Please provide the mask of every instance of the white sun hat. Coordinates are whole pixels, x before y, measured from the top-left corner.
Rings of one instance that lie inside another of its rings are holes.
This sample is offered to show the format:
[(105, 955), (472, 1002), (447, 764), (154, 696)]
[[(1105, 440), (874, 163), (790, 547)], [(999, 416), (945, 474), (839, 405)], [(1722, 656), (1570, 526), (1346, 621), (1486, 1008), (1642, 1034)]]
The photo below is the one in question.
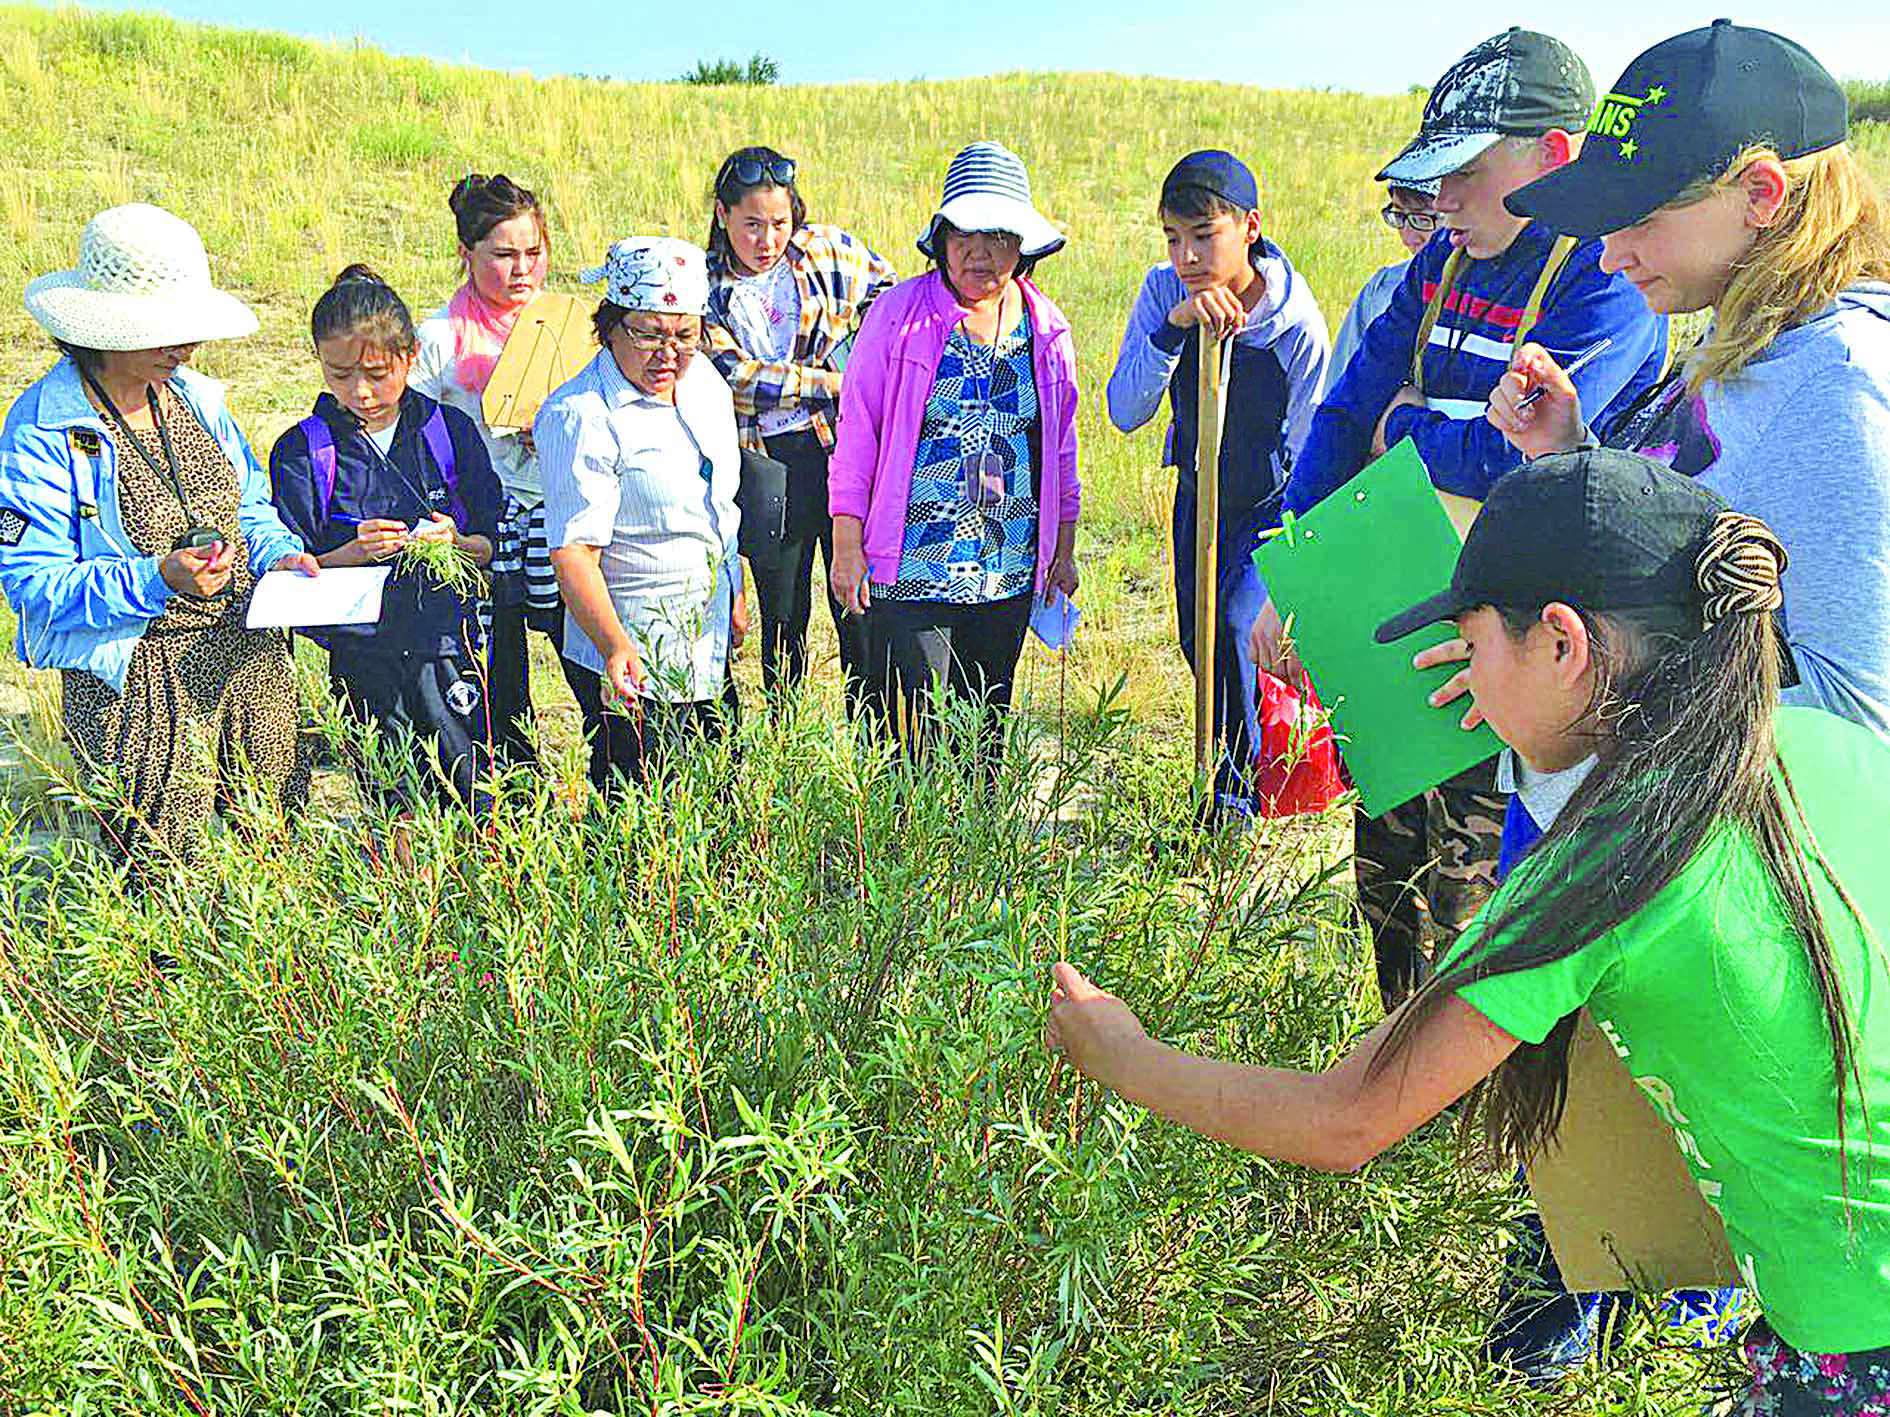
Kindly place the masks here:
[(937, 259), (936, 238), (942, 221), (966, 232), (1006, 232), (1019, 237), (1021, 257), (1033, 259), (1053, 254), (1065, 244), (1067, 238), (1033, 206), (1027, 172), (1019, 156), (999, 143), (981, 140), (964, 148), (953, 158), (946, 175), (941, 204), (916, 245), (926, 257)]
[(192, 225), (153, 204), (132, 203), (100, 211), (83, 229), (77, 269), (41, 276), (28, 283), (23, 296), (26, 310), (56, 341), (76, 347), (110, 351), (144, 350), (246, 336), (259, 329), (257, 317), (242, 301), (212, 286), (204, 244)]

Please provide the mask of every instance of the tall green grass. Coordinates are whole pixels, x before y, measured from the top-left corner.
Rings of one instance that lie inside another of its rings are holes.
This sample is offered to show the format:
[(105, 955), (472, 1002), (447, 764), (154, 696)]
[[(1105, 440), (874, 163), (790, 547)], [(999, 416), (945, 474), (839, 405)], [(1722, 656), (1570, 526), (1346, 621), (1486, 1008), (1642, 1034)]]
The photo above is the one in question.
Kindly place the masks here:
[[(532, 80), (137, 15), (0, 9), (0, 286), (70, 264), (84, 219), (114, 201), (160, 200), (203, 230), (217, 274), (259, 308), (263, 334), (201, 353), (260, 447), (305, 410), (318, 382), (303, 336), (308, 305), (344, 263), (370, 259), (425, 312), (456, 280), (444, 192), (468, 167), (512, 172), (551, 205), (557, 285), (630, 231), (701, 232), (713, 162), (734, 145), (764, 139), (799, 157), (815, 217), (847, 224), (908, 269), (947, 158), (968, 139), (1000, 137), (1030, 163), (1040, 204), (1072, 233), (1041, 279), (1075, 322), (1083, 397), (1085, 624), (1071, 659), (1026, 658), (1026, 712), (993, 792), (951, 764), (914, 778), (840, 729), (829, 672), (782, 726), (750, 722), (731, 761), (711, 753), (604, 813), (575, 810), (579, 764), (566, 724), (544, 781), (508, 783), (489, 831), (423, 811), (409, 867), (334, 773), (305, 820), (215, 833), (200, 861), (126, 895), (81, 838), (34, 839), (30, 828), (93, 811), (56, 744), (56, 680), (0, 671), (0, 716), (30, 726), (0, 824), (0, 1413), (1315, 1413), (1685, 1413), (1725, 1365), (1637, 1325), (1621, 1362), (1543, 1395), (1498, 1382), (1475, 1359), (1512, 1198), (1499, 1180), (1460, 1170), (1435, 1130), (1354, 1177), (1330, 1178), (1242, 1158), (1081, 1087), (1039, 1047), (1047, 964), (1076, 958), (1178, 1045), (1259, 1061), (1317, 1067), (1373, 1021), (1367, 949), (1330, 874), (1342, 823), (1292, 823), (1210, 840), (1190, 828), (1183, 671), (1170, 643), (1167, 497), (1154, 428), (1127, 439), (1107, 429), (1100, 398), (1125, 309), (1160, 244), (1150, 209), (1161, 173), (1189, 147), (1233, 147), (1262, 172), (1268, 225), (1336, 321), (1362, 277), (1397, 254), (1368, 178), (1414, 122), (1419, 101), (1088, 76), (770, 90)], [(23, 388), (50, 355), (13, 298), (0, 302), (0, 385)], [(1884, 171), (1884, 129), (1861, 142)]]
[(1175, 775), (1136, 755), (1122, 709), (1103, 697), (1073, 705), (1060, 739), (1016, 733), (992, 789), (966, 763), (962, 719), (928, 772), (863, 747), (810, 703), (781, 726), (684, 760), (655, 790), (575, 815), (544, 779), (508, 782), (489, 831), (428, 811), (412, 823), (412, 864), (363, 851), (365, 822), (240, 820), (189, 869), (159, 867), (143, 894), (119, 893), (77, 842), (38, 856), (0, 830), (0, 1409), (8, 1412), (853, 1414), (1643, 1412), (1684, 1399), (1713, 1363), (1636, 1333), (1631, 1367), (1595, 1376), (1578, 1400), (1508, 1391), (1473, 1359), (1507, 1190), (1457, 1166), (1436, 1134), (1352, 1178), (1266, 1165), (1153, 1120), (1054, 1066), (1040, 1045), (1046, 969), (1058, 957), (1082, 959), (1179, 1045), (1302, 1067), (1326, 1064), (1370, 1021), (1368, 976), (1317, 832), (1298, 822), (1205, 839), (1177, 824)]

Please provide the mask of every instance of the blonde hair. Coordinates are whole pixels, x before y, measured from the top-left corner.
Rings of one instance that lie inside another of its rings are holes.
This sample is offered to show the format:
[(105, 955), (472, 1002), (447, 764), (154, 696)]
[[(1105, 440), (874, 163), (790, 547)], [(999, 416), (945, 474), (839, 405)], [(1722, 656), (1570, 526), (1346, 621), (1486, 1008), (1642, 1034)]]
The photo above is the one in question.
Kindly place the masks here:
[(1669, 204), (1669, 208), (1688, 206), (1736, 185), (1752, 163), (1766, 158), (1780, 162), (1786, 177), (1786, 194), (1773, 222), (1760, 231), (1750, 250), (1733, 268), (1732, 276), (1715, 305), (1712, 332), (1687, 359), (1688, 392), (1698, 394), (1706, 383), (1734, 377), (1789, 327), (1802, 322), (1828, 306), (1842, 290), (1862, 279), (1890, 280), (1890, 208), (1846, 143), (1812, 154), (1787, 161), (1766, 145), (1751, 145), (1735, 156), (1721, 175), (1696, 182)]

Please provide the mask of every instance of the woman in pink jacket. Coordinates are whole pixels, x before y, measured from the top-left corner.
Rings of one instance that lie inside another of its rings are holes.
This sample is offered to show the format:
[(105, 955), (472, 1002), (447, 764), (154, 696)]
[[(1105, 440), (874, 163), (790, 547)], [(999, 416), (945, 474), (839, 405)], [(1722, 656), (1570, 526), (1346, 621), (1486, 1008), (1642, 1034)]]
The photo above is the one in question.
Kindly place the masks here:
[(1062, 248), (1064, 237), (1033, 207), (1022, 161), (1001, 145), (980, 141), (959, 152), (947, 172), (942, 203), (917, 246), (936, 268), (881, 295), (861, 327), (846, 372), (828, 488), (835, 540), (832, 592), (848, 613), (867, 617), (868, 710), (912, 749), (923, 745), (926, 697), (934, 686), (987, 707), (985, 751), (990, 750), (1007, 709), (1034, 598), (1077, 590), (1074, 543), (1081, 498), (1077, 464), (1075, 359), (1068, 320), (1028, 277), (1036, 262)]

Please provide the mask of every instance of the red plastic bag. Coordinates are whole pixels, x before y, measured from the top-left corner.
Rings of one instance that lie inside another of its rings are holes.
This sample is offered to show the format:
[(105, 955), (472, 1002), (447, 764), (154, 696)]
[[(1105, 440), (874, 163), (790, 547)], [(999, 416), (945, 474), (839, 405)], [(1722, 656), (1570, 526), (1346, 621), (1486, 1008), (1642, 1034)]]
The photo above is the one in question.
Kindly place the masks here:
[(1256, 755), (1256, 795), (1261, 813), (1269, 818), (1324, 811), (1345, 792), (1339, 757), (1326, 714), (1309, 680), (1303, 683), (1303, 695), (1279, 678), (1261, 669), (1256, 697), (1261, 736)]

